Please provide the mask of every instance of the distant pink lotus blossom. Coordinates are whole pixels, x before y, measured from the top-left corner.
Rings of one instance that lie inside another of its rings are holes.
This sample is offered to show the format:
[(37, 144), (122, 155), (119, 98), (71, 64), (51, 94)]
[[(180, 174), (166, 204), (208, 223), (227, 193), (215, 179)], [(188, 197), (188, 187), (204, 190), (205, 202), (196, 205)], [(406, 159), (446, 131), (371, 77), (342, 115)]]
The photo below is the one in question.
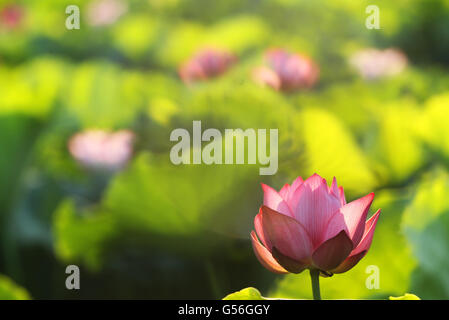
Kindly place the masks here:
[(13, 29), (20, 25), (24, 15), (23, 8), (18, 5), (13, 4), (3, 7), (0, 11), (0, 25), (2, 25), (9, 29)]
[(381, 50), (372, 48), (368, 48), (357, 52), (350, 58), (350, 63), (358, 72), (363, 78), (370, 80), (399, 74), (405, 69), (408, 63), (408, 60), (405, 54), (400, 50), (392, 48)]
[(227, 71), (236, 61), (236, 57), (227, 51), (208, 48), (201, 50), (179, 68), (179, 74), (182, 80), (187, 83), (204, 80), (218, 76)]
[(128, 6), (126, 2), (118, 0), (97, 0), (89, 3), (87, 10), (87, 20), (89, 25), (96, 26), (103, 26), (112, 24), (118, 20), (121, 16), (127, 12)]
[(132, 155), (133, 149), (133, 143), (135, 136), (130, 130), (121, 130), (114, 133), (100, 130), (88, 130), (83, 132), (75, 134), (70, 140), (68, 146), (71, 155), (79, 162), (86, 167), (92, 169), (96, 169), (115, 170), (120, 169), (128, 163)]
[(258, 67), (253, 72), (253, 78), (258, 84), (267, 85), (277, 90), (289, 91), (293, 91), (312, 87), (317, 82), (319, 75), (319, 68), (311, 59), (303, 55), (295, 53), (290, 53), (282, 49), (271, 49), (266, 52), (265, 57), (267, 66)]
[(266, 185), (262, 184), (264, 195), (263, 204), (255, 218), (255, 231), (251, 232), (253, 248), (258, 259), (268, 270), (277, 273), (299, 273), (306, 269), (317, 270), (323, 275), (346, 272), (357, 264), (365, 255), (370, 247), (380, 212), (380, 209), (369, 219), (365, 221), (374, 197), (373, 192), (351, 203), (346, 203), (343, 187), (338, 187), (335, 177), (330, 188), (326, 180), (315, 174), (305, 181), (299, 176), (291, 186), (287, 184), (278, 192)]

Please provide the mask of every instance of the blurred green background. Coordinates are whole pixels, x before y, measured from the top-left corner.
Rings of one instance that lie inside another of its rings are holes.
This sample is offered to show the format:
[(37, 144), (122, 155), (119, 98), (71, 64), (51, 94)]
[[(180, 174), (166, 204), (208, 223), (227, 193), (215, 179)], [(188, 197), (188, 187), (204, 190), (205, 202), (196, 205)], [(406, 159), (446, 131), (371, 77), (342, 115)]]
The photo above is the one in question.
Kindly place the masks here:
[[(253, 220), (262, 201), (261, 181), (277, 188), (299, 176), (306, 177), (316, 172), (329, 180), (335, 175), (351, 200), (373, 191), (377, 194), (372, 209), (383, 208), (370, 252), (352, 271), (321, 280), (323, 298), (380, 298), (412, 292), (424, 299), (449, 299), (449, 91), (449, 0), (354, 1), (350, 0), (151, 0), (119, 1), (122, 11), (105, 24), (99, 24), (92, 13), (94, 0), (0, 1), (0, 158), (0, 275), (0, 298), (99, 298), (220, 299), (229, 293), (250, 286), (256, 287), (267, 297), (312, 298), (308, 274), (276, 276), (264, 269), (254, 257), (249, 238)], [(204, 128), (279, 128), (279, 170), (275, 176), (259, 176), (259, 165), (221, 166), (174, 166), (169, 160), (171, 131), (176, 128), (192, 128), (192, 120), (201, 120)], [(112, 174), (84, 169), (69, 153), (67, 143), (74, 133), (93, 128), (111, 130), (130, 129), (136, 134), (133, 157), (125, 168)], [(263, 63), (264, 51), (274, 46), (309, 55), (320, 67), (320, 80), (314, 88), (286, 94), (253, 83), (250, 70)], [(178, 67), (198, 50), (209, 45), (228, 50), (238, 57), (238, 62), (221, 77), (187, 86), (178, 77)], [(370, 81), (363, 79), (347, 61), (354, 52), (367, 47), (400, 49), (408, 56), (409, 66), (399, 74)], [(65, 267), (73, 263), (81, 268), (81, 290), (65, 289)], [(372, 3), (380, 6), (380, 30), (370, 30), (365, 27), (365, 8)], [(74, 4), (80, 6), (81, 29), (67, 31), (65, 7)], [(381, 287), (369, 291), (365, 285), (368, 265), (379, 266)]]

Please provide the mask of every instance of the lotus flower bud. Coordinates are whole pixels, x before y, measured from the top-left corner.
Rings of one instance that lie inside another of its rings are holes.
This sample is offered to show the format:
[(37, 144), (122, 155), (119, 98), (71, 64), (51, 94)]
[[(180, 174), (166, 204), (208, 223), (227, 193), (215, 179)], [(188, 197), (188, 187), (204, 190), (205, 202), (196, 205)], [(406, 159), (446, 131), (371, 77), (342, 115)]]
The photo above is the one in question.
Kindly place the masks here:
[(0, 12), (0, 26), (4, 26), (9, 29), (13, 29), (18, 26), (21, 22), (24, 14), (23, 12), (23, 8), (21, 6), (17, 5), (8, 5), (4, 7), (3, 7)]
[(112, 24), (118, 20), (121, 16), (127, 12), (128, 8), (126, 3), (122, 1), (116, 0), (97, 0), (90, 3), (87, 9), (87, 20), (89, 25), (96, 26), (101, 26), (108, 25)]
[(408, 63), (407, 58), (403, 52), (393, 48), (382, 50), (375, 49), (369, 48), (371, 49), (365, 49), (355, 53), (350, 59), (350, 63), (358, 72), (363, 78), (370, 80), (396, 75), (403, 71), (406, 67)]
[(254, 70), (253, 77), (256, 82), (267, 85), (277, 90), (289, 91), (293, 91), (312, 87), (317, 82), (319, 74), (319, 68), (311, 59), (299, 54), (292, 54), (281, 49), (272, 49), (266, 52), (265, 58), (267, 63), (267, 67), (261, 67)]
[(180, 67), (179, 72), (181, 79), (186, 83), (204, 80), (218, 76), (226, 72), (229, 68), (236, 60), (235, 56), (234, 56), (228, 52), (215, 49), (203, 49), (192, 58)]
[(87, 131), (75, 134), (70, 140), (68, 146), (71, 155), (80, 163), (84, 166), (90, 169), (101, 169), (113, 171), (120, 169), (126, 165), (132, 156), (133, 148), (134, 134), (128, 130), (123, 130), (113, 133), (100, 130), (89, 130)]
[(338, 186), (335, 177), (330, 188), (326, 180), (315, 174), (305, 181), (300, 177), (295, 180), (291, 186), (287, 184), (278, 192), (266, 185), (262, 184), (264, 195), (263, 204), (254, 220), (255, 230), (251, 232), (251, 237), (254, 251), (261, 264), (271, 271), (277, 273), (299, 273), (306, 269), (317, 270), (323, 275), (329, 276), (333, 274), (346, 272), (356, 265), (365, 255), (370, 247), (380, 212), (379, 209), (371, 218), (366, 221), (367, 215), (374, 197), (373, 193), (346, 204), (343, 188)]

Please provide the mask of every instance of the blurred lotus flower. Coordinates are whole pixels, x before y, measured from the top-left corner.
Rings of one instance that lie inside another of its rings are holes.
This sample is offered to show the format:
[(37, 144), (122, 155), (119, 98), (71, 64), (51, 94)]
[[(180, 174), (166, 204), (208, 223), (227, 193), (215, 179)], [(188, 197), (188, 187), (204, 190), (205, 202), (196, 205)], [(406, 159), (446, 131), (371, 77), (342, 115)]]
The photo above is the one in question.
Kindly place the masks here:
[(179, 70), (180, 77), (185, 83), (189, 83), (197, 81), (204, 80), (220, 75), (229, 69), (230, 66), (236, 61), (236, 57), (229, 52), (216, 49), (212, 49), (204, 49), (199, 52), (192, 58), (181, 66)]
[(124, 14), (127, 12), (128, 8), (127, 3), (122, 1), (116, 0), (98, 0), (90, 3), (87, 10), (87, 20), (89, 25), (96, 26), (101, 26), (113, 24), (116, 21)]
[(132, 156), (133, 148), (134, 134), (128, 130), (123, 130), (113, 133), (100, 130), (90, 130), (75, 134), (70, 140), (68, 146), (71, 155), (79, 162), (83, 165), (91, 169), (95, 169), (118, 170), (125, 166)]
[(335, 273), (343, 273), (355, 266), (364, 256), (370, 247), (376, 225), (380, 213), (380, 209), (366, 222), (366, 217), (374, 197), (372, 193), (350, 203), (346, 203), (343, 187), (338, 187), (335, 177), (330, 188), (327, 184), (326, 180), (315, 174), (305, 181), (299, 176), (291, 186), (287, 184), (278, 192), (266, 185), (262, 184), (264, 192), (264, 201), (254, 221), (255, 229), (251, 234), (253, 247), (258, 260), (269, 270), (276, 273), (299, 273), (306, 269), (329, 276)]
[(408, 63), (407, 58), (403, 52), (399, 50), (391, 48), (383, 50), (368, 48), (355, 53), (350, 59), (350, 63), (359, 73), (364, 78), (370, 80), (388, 76), (392, 76), (398, 74), (404, 70)]
[(290, 91), (312, 87), (317, 82), (319, 74), (319, 68), (311, 59), (299, 54), (292, 54), (281, 49), (272, 49), (267, 51), (265, 58), (268, 66), (256, 68), (253, 72), (253, 78), (258, 84), (267, 85), (277, 90)]
[(23, 9), (22, 7), (18, 5), (12, 4), (13, 5), (8, 5), (2, 8), (0, 12), (0, 25), (2, 25), (10, 29), (13, 29), (20, 25), (21, 22), (24, 14)]

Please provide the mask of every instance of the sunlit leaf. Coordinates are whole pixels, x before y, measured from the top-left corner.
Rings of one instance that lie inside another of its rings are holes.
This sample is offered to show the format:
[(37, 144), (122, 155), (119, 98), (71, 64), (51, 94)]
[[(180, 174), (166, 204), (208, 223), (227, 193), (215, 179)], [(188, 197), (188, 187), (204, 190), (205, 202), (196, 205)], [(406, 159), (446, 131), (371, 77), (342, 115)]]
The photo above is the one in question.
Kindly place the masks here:
[(14, 283), (12, 280), (5, 276), (1, 275), (0, 276), (0, 299), (3, 300), (27, 300), (31, 299), (31, 298), (28, 292), (23, 288)]
[[(184, 165), (176, 166), (171, 163), (168, 155), (164, 158), (152, 157), (144, 153), (137, 159), (130, 170), (123, 173), (115, 179), (106, 193), (103, 203), (119, 221), (121, 225), (164, 234), (194, 234), (207, 226), (206, 222), (216, 215), (216, 210), (226, 203), (236, 195), (232, 191), (238, 182), (242, 183), (250, 171), (247, 167), (207, 166)], [(253, 167), (252, 172), (256, 172), (257, 168)], [(229, 221), (233, 215), (230, 211)], [(221, 229), (217, 225), (214, 229)]]
[(144, 60), (144, 61), (149, 59), (145, 57), (145, 54), (149, 54), (150, 49), (154, 44), (160, 34), (160, 26), (158, 20), (150, 16), (142, 14), (143, 15), (133, 15), (125, 18), (118, 22), (113, 31), (114, 41), (119, 49), (128, 57), (132, 59)]
[(63, 84), (62, 80), (64, 73), (66, 67), (58, 59), (43, 58), (37, 59), (19, 67), (10, 69), (0, 68), (0, 114), (4, 114), (19, 113), (32, 116), (41, 117), (45, 117), (52, 109)]
[(136, 112), (144, 102), (140, 90), (144, 80), (143, 76), (130, 72), (123, 72), (113, 64), (97, 62), (99, 63), (87, 63), (78, 67), (74, 72), (69, 93), (64, 101), (67, 105), (69, 112), (73, 113), (85, 127), (94, 127), (111, 128), (122, 126), (129, 123), (133, 118)]
[(449, 128), (447, 124), (447, 107), (449, 104), (449, 93), (438, 95), (433, 97), (426, 102), (425, 109), (423, 110), (422, 119), (416, 123), (416, 129), (422, 138), (434, 151), (445, 159), (449, 159)]
[[(427, 298), (442, 298), (442, 296), (436, 297), (432, 292), (439, 292), (443, 293), (445, 297), (449, 297), (449, 278), (443, 270), (447, 269), (449, 265), (449, 258), (447, 254), (449, 247), (449, 199), (447, 196), (447, 191), (449, 187), (449, 176), (444, 170), (438, 170), (431, 174), (427, 175), (417, 186), (413, 200), (404, 213), (402, 224), (403, 229), (407, 237), (411, 244), (413, 251), (419, 262), (419, 268), (414, 279), (415, 283), (413, 289), (420, 297)], [(421, 277), (427, 281), (420, 281)], [(439, 289), (435, 290), (434, 286)]]
[(261, 295), (261, 293), (257, 289), (252, 287), (248, 287), (248, 288), (243, 289), (234, 293), (232, 293), (223, 298), (223, 300), (269, 300)]
[(205, 43), (223, 47), (235, 53), (241, 53), (250, 48), (253, 48), (261, 45), (266, 39), (268, 33), (267, 26), (259, 18), (252, 16), (237, 16), (232, 19), (225, 20), (218, 23), (210, 30), (208, 32), (204, 41)]
[(379, 135), (377, 141), (377, 145), (370, 149), (373, 159), (379, 159), (382, 166), (380, 170), (384, 176), (383, 179), (397, 182), (406, 179), (424, 165), (425, 161), (425, 155), (422, 146), (415, 133), (414, 125), (420, 121), (422, 116), (420, 110), (413, 105), (410, 101), (405, 100), (394, 103), (388, 104), (381, 109), (379, 108), (378, 116), (379, 126)]
[(389, 300), (422, 300), (417, 296), (413, 294), (407, 293), (405, 295), (396, 297), (391, 296), (390, 295)]
[(107, 212), (84, 210), (84, 214), (80, 215), (75, 207), (75, 204), (71, 201), (67, 200), (61, 204), (55, 213), (54, 218), (54, 226), (55, 250), (57, 255), (62, 259), (69, 262), (78, 261), (82, 261), (94, 268), (100, 267), (102, 260), (102, 256), (105, 242), (109, 239), (116, 233), (117, 229), (113, 217)]
[(369, 191), (376, 185), (376, 179), (369, 167), (367, 159), (351, 134), (339, 120), (331, 114), (323, 110), (317, 109), (310, 109), (302, 112), (300, 120), (302, 121), (296, 124), (302, 128), (302, 138), (304, 142), (304, 156), (306, 176), (309, 176), (316, 172), (330, 181), (334, 176), (337, 177), (338, 181), (347, 191), (361, 193)]

